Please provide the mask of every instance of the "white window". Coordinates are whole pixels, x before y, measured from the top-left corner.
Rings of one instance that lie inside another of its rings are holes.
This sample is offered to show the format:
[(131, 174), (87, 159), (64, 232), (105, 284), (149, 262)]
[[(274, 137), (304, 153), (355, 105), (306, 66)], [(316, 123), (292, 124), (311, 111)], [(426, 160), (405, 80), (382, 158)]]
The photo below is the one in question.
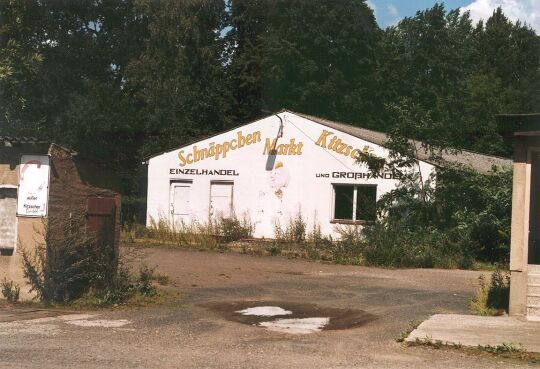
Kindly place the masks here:
[(229, 181), (212, 181), (210, 188), (210, 216), (225, 217), (231, 217), (233, 214), (233, 187), (234, 183)]
[(333, 190), (334, 194), (333, 199), (333, 222), (341, 222), (345, 223), (356, 222), (367, 222), (376, 220), (376, 194), (377, 190), (376, 185), (362, 185), (340, 184), (333, 184)]

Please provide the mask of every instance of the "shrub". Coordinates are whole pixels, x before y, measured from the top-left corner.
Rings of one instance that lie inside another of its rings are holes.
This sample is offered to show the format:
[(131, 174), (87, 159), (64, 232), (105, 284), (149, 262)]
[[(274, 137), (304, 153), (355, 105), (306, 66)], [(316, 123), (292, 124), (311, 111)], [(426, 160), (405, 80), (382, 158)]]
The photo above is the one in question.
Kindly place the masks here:
[(137, 294), (151, 297), (157, 293), (151, 281), (155, 279), (153, 269), (146, 267), (141, 268), (137, 277), (132, 275), (128, 265), (134, 255), (126, 249), (121, 256), (117, 256), (114, 245), (99, 245), (94, 236), (86, 232), (85, 219), (48, 216), (43, 236), (44, 242), (37, 245), (36, 249), (31, 252), (27, 250), (22, 250), (24, 276), (31, 285), (31, 292), (36, 292), (37, 298), (45, 303), (69, 303), (79, 299), (83, 299), (96, 305), (111, 304), (120, 304)]
[(0, 291), (2, 295), (7, 301), (11, 303), (16, 302), (19, 300), (20, 294), (20, 287), (12, 281), (7, 281), (9, 280), (5, 279), (0, 283)]
[(45, 230), (43, 236), (44, 242), (38, 244), (32, 252), (22, 249), (23, 269), (24, 275), (31, 287), (30, 292), (36, 292), (38, 299), (47, 302), (66, 302), (77, 298), (93, 287), (99, 289), (106, 288), (109, 282), (114, 279), (117, 266), (116, 252), (113, 245), (98, 246), (95, 237), (87, 233), (84, 218), (73, 218), (57, 216), (49, 216), (45, 224)]
[(242, 220), (240, 220), (234, 215), (228, 218), (224, 217), (219, 217), (217, 220), (217, 228), (219, 236), (221, 236), (223, 241), (228, 242), (236, 241), (241, 239), (248, 238), (253, 236), (254, 227), (247, 216), (244, 216)]
[(500, 315), (506, 311), (508, 313), (509, 301), (510, 277), (509, 272), (502, 272), (499, 268), (492, 273), (489, 285), (486, 283), (484, 275), (479, 276), (479, 288), (477, 289), (475, 297), (471, 298), (470, 305), (472, 311), (479, 315)]
[(278, 243), (272, 243), (272, 244), (266, 247), (266, 250), (270, 255), (275, 256), (282, 254), (281, 253), (281, 249)]
[(364, 246), (362, 242), (363, 239), (361, 226), (340, 226), (335, 229), (340, 236), (336, 242), (329, 242), (325, 243), (330, 247), (333, 261), (344, 264), (360, 264), (364, 257)]
[(379, 265), (393, 267), (415, 267), (470, 268), (473, 264), (472, 247), (468, 240), (464, 240), (459, 232), (445, 232), (433, 227), (422, 229), (411, 229), (405, 222), (394, 219), (387, 219), (367, 227), (364, 232), (365, 236), (362, 250), (366, 263), (370, 265)]

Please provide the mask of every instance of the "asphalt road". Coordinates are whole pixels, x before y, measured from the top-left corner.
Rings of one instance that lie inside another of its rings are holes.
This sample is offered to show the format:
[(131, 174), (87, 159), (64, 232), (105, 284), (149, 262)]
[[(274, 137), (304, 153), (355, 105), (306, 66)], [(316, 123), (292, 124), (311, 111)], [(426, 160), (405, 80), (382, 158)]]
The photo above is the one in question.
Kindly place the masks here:
[[(0, 316), (0, 368), (277, 368), (526, 368), (534, 365), (496, 358), (471, 356), (460, 352), (405, 346), (394, 341), (407, 327), (410, 321), (422, 320), (434, 313), (468, 313), (468, 301), (477, 286), (478, 272), (450, 270), (390, 270), (363, 267), (331, 265), (282, 258), (160, 249), (146, 249), (147, 264), (158, 265), (159, 273), (169, 275), (170, 284), (165, 288), (172, 298), (164, 306), (71, 313), (42, 314), (35, 319), (27, 311), (17, 319), (12, 311)], [(243, 306), (279, 306), (299, 311), (300, 316), (337, 314), (342, 320), (331, 329), (310, 334), (298, 335), (271, 331), (257, 326), (254, 320), (240, 318), (234, 311)]]

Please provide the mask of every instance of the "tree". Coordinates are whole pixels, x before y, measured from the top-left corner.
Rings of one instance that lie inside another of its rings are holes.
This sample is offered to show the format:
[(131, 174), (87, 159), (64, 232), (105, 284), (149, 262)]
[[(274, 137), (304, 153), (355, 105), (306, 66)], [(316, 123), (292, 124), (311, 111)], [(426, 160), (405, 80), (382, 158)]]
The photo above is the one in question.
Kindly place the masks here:
[(156, 2), (149, 0), (136, 3), (137, 17), (143, 19), (147, 26), (143, 52), (129, 63), (126, 87), (133, 95), (140, 108), (140, 113), (144, 116), (146, 140), (141, 152), (146, 155), (177, 146), (203, 134), (220, 131), (229, 126), (231, 99), (223, 66), (223, 53), (224, 41), (220, 36), (226, 17), (223, 1), (206, 0), (188, 1), (183, 2), (173, 1)]
[(327, 0), (263, 1), (237, 0), (232, 2), (232, 41), (235, 46), (231, 63), (239, 111), (251, 117), (261, 113), (247, 107), (253, 105), (258, 109), (275, 111), (285, 107), (303, 112), (336, 119), (370, 122), (377, 103), (373, 100), (375, 61), (375, 47), (379, 31), (372, 12), (363, 0), (331, 1)]
[(7, 0), (0, 0), (0, 134), (10, 134), (17, 131), (31, 132), (33, 128), (28, 122), (28, 118), (32, 116), (32, 105), (30, 101), (33, 94), (32, 87), (37, 79), (43, 60), (43, 56), (36, 47), (40, 36), (36, 33), (32, 23), (33, 19), (40, 19), (41, 14), (38, 6), (31, 2), (15, 2)]

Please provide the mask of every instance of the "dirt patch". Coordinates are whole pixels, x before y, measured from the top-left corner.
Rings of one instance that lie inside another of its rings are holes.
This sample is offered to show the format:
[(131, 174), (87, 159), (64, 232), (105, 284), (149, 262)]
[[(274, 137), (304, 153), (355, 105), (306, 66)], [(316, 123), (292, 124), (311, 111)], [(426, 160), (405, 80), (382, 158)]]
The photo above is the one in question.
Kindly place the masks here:
[(258, 307), (278, 307), (292, 313), (286, 315), (287, 320), (295, 319), (293, 320), (316, 318), (324, 317), (329, 319), (328, 323), (321, 327), (320, 330), (341, 330), (359, 327), (369, 323), (377, 319), (377, 316), (361, 310), (353, 309), (344, 309), (324, 307), (315, 304), (299, 303), (294, 303), (282, 301), (243, 301), (239, 302), (215, 302), (203, 304), (202, 306), (218, 313), (226, 319), (244, 324), (258, 326), (265, 326), (270, 322), (285, 318), (281, 316), (246, 315), (241, 312)]

